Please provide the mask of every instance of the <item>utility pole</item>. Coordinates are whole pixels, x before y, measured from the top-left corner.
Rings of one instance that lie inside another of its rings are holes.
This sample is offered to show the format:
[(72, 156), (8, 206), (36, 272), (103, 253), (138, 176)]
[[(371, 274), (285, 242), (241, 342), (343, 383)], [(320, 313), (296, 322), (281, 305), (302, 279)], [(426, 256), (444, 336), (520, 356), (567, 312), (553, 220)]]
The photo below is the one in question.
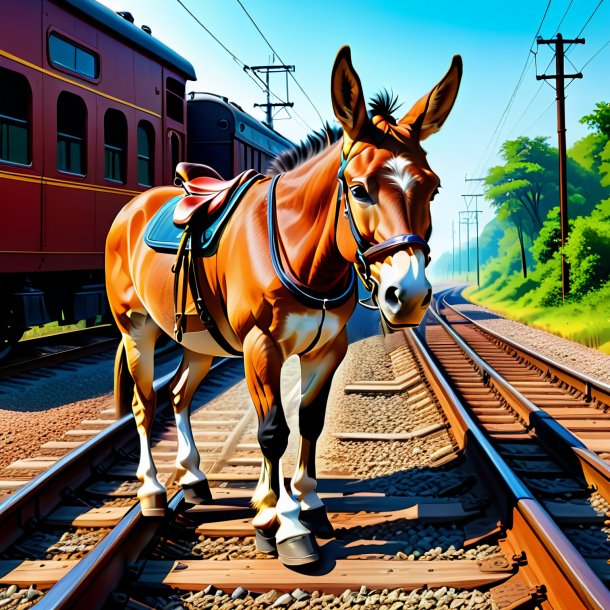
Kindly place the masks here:
[(452, 221), (452, 280), (454, 280), (455, 274), (455, 234), (454, 221)]
[(564, 254), (564, 248), (569, 232), (568, 200), (567, 189), (567, 167), (565, 113), (565, 79), (569, 78), (574, 79), (583, 77), (582, 73), (572, 74), (565, 74), (564, 67), (565, 44), (585, 44), (585, 38), (564, 39), (559, 32), (555, 39), (538, 39), (537, 44), (555, 45), (556, 67), (556, 73), (551, 75), (536, 75), (536, 80), (555, 80), (556, 86), (557, 116), (558, 147), (559, 155), (559, 183), (560, 205), (561, 243), (562, 293), (562, 300), (564, 300), (569, 292), (570, 283), (569, 278), (569, 267)]
[[(244, 66), (245, 71), (250, 70), (254, 75), (266, 88), (267, 100), (265, 104), (254, 104), (254, 106), (264, 108), (266, 113), (266, 122), (269, 127), (273, 129), (273, 108), (293, 107), (295, 105), (289, 101), (274, 103), (271, 102), (270, 77), (270, 73), (285, 73), (286, 77), (286, 99), (289, 100), (288, 89), (288, 73), (295, 71), (295, 65), (264, 65), (260, 66)], [(259, 74), (265, 75), (264, 81)]]
[[(469, 214), (468, 219), (469, 225), (471, 220), (471, 216), (474, 215), (474, 220), (476, 235), (476, 251), (477, 273), (477, 286), (480, 286), (480, 266), (479, 243), (479, 225), (478, 216), (483, 212), (478, 210), (478, 198), (483, 196), (483, 194), (464, 194), (463, 197)], [(475, 199), (475, 210), (470, 212), (469, 208), (472, 203), (472, 199)], [(475, 180), (482, 180), (480, 179), (472, 179)]]

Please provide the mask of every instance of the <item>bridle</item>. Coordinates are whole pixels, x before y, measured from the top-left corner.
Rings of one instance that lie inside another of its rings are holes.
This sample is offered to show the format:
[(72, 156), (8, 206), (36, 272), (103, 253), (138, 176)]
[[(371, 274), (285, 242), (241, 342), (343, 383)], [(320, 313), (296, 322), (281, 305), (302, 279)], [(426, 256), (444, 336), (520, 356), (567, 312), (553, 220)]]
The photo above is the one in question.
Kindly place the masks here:
[[(366, 241), (358, 229), (354, 220), (347, 193), (348, 187), (344, 172), (349, 160), (349, 150), (347, 156), (342, 149), (341, 162), (337, 176), (339, 183), (337, 199), (337, 215), (335, 219), (335, 233), (342, 196), (345, 196), (344, 214), (348, 219), (352, 235), (357, 245), (355, 267), (356, 271), (364, 286), (371, 294), (371, 298), (365, 301), (360, 301), (363, 306), (373, 309), (379, 309), (377, 295), (379, 286), (370, 270), (372, 264), (406, 247), (421, 250), (424, 254), (427, 266), (429, 262), (430, 247), (423, 238), (415, 234), (401, 234), (374, 245)], [(334, 295), (317, 293), (294, 277), (282, 266), (279, 244), (279, 234), (275, 209), (276, 205), (275, 189), (277, 183), (282, 174), (277, 174), (271, 181), (268, 194), (267, 216), (270, 251), (273, 268), (281, 282), (301, 303), (311, 308), (324, 310), (336, 308), (353, 298), (355, 290), (355, 275), (352, 267), (347, 287), (339, 293)]]
[(371, 294), (370, 300), (360, 301), (366, 308), (378, 309), (378, 283), (372, 275), (370, 269), (376, 261), (384, 259), (397, 251), (408, 247), (421, 250), (425, 258), (425, 265), (429, 265), (430, 257), (430, 249), (428, 243), (421, 237), (413, 233), (396, 235), (378, 244), (372, 245), (364, 239), (355, 222), (347, 193), (348, 187), (344, 173), (349, 160), (349, 150), (347, 156), (342, 148), (341, 155), (341, 162), (337, 176), (339, 183), (337, 205), (338, 209), (341, 203), (341, 199), (344, 195), (345, 202), (344, 215), (348, 219), (351, 232), (357, 246), (355, 268), (364, 286)]

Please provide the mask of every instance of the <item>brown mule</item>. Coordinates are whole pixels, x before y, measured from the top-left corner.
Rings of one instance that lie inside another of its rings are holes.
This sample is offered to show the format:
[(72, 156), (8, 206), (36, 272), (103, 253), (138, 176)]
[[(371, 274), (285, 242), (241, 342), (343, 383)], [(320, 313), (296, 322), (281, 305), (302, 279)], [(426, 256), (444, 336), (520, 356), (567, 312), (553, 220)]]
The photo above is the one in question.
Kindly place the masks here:
[[(276, 548), (282, 562), (297, 566), (319, 559), (314, 534), (333, 535), (323, 504), (316, 492), (315, 454), (333, 373), (345, 355), (347, 344), (345, 325), (356, 305), (355, 271), (360, 275), (387, 324), (393, 327), (418, 325), (430, 301), (431, 288), (424, 274), (429, 252), (426, 241), (431, 233), (430, 202), (440, 183), (419, 143), (442, 126), (454, 103), (461, 78), (461, 59), (456, 55), (446, 76), (398, 122), (392, 116), (392, 102), (381, 95), (373, 105), (373, 117), (369, 119), (359, 78), (352, 65), (349, 47), (340, 49), (332, 71), (331, 93), (334, 112), (343, 129), (343, 137), (314, 155), (302, 152), (279, 158), (276, 165), (288, 171), (256, 181), (250, 186), (228, 222), (213, 256), (195, 259), (197, 270), (205, 279), (203, 301), (210, 316), (207, 326), (200, 322), (190, 295), (184, 312), (189, 321), (182, 336), (183, 360), (170, 388), (178, 429), (177, 474), (191, 501), (211, 499), (189, 423), (189, 407), (194, 392), (207, 373), (214, 355), (243, 353), (246, 378), (259, 421), (258, 436), (264, 459), (253, 501), (259, 544), (268, 550)], [(155, 341), (161, 333), (174, 335), (173, 255), (152, 250), (142, 239), (147, 225), (163, 204), (183, 191), (170, 187), (156, 187), (138, 196), (119, 213), (109, 233), (105, 252), (109, 303), (123, 336), (124, 362), (134, 381), (133, 411), (142, 444), (138, 476), (143, 483), (138, 494), (144, 515), (160, 514), (166, 505), (165, 488), (158, 482), (150, 448), (150, 431), (154, 416), (153, 359)], [(289, 435), (280, 395), (282, 363), (295, 354), (301, 361), (298, 464), (288, 491), (283, 483), (282, 460)], [(124, 386), (117, 379), (117, 392)]]

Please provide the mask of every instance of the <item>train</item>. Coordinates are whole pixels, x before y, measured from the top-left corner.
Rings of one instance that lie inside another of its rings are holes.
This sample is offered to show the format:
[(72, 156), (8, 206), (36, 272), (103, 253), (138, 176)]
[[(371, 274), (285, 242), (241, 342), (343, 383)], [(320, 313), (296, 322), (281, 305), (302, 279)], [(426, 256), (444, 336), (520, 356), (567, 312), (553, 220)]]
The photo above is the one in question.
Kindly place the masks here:
[(64, 326), (84, 319), (88, 325), (109, 317), (104, 286), (104, 245), (107, 232), (118, 211), (134, 196), (156, 185), (172, 183), (176, 164), (185, 160), (210, 165), (227, 179), (250, 167), (264, 173), (273, 158), (294, 144), (223, 96), (210, 93), (185, 94), (186, 82), (197, 80), (192, 64), (153, 36), (148, 26), (137, 27), (130, 12), (117, 13), (93, 0), (24, 0), (12, 4), (0, 22), (0, 231), (0, 357), (30, 328), (55, 321)]

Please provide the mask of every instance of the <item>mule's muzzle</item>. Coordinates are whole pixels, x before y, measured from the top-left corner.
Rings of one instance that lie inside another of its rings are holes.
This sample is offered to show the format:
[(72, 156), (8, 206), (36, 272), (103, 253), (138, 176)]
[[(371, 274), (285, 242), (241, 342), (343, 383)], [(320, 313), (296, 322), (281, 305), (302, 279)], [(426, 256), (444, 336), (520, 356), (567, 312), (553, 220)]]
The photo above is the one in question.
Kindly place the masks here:
[(407, 327), (419, 325), (425, 314), (432, 297), (432, 288), (425, 275), (426, 256), (421, 249), (416, 249), (412, 255), (403, 250), (396, 253), (391, 257), (391, 264), (384, 263), (380, 270), (380, 282), (378, 292), (378, 302), (381, 313), (391, 327)]

